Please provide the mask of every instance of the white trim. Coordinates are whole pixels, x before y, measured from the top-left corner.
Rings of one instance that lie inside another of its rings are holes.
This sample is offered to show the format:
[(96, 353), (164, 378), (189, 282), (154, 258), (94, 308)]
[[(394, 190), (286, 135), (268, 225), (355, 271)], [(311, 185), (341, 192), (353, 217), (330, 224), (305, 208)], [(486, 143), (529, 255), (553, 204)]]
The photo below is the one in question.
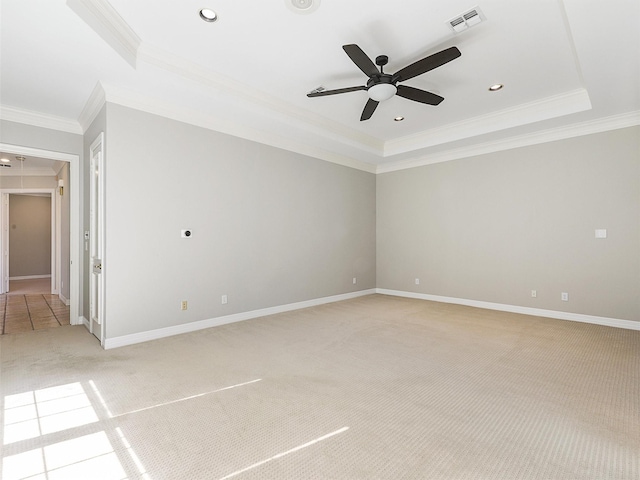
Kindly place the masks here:
[(37, 279), (50, 278), (53, 276), (49, 274), (50, 275), (37, 275), (23, 276), (9, 277), (9, 280), (26, 280)]
[(144, 342), (223, 325), (304, 308), (351, 299), (376, 293), (374, 288), (360, 291), (326, 297), (256, 310), (223, 316), (164, 328), (127, 335), (105, 339), (104, 344), (104, 349), (110, 349)]
[(100, 82), (98, 82), (87, 100), (83, 109), (78, 119), (78, 122), (84, 132), (86, 132), (99, 113), (106, 101), (106, 94)]
[(506, 129), (576, 113), (591, 109), (591, 103), (587, 91), (581, 88), (576, 90), (483, 115), (464, 120), (386, 142), (384, 148), (384, 156), (387, 157), (416, 150)]
[(78, 317), (77, 325), (84, 325), (87, 329), (87, 331), (90, 327), (89, 321), (83, 316), (79, 316), (81, 317)]
[(80, 173), (80, 156), (66, 153), (20, 146), (10, 144), (0, 143), (0, 151), (17, 154), (70, 162), (70, 174), (68, 191), (70, 196), (70, 253), (70, 314), (71, 324), (75, 326), (80, 320), (79, 314), (82, 304), (80, 292), (81, 284), (80, 280), (81, 270), (81, 253), (79, 249), (80, 235), (80, 198), (81, 194)]
[(71, 305), (70, 304), (70, 300), (65, 297), (61, 292), (58, 296), (59, 299), (67, 306)]
[[(109, 86), (109, 93), (105, 92), (102, 84), (98, 83), (87, 101), (78, 121), (55, 117), (5, 106), (0, 106), (0, 116), (5, 120), (72, 133), (82, 134), (95, 118), (106, 101), (216, 131), (232, 135), (352, 168), (372, 173), (379, 174), (402, 170), (485, 154), (502, 151), (640, 125), (640, 111), (634, 111), (498, 140), (447, 150), (433, 154), (422, 155), (406, 160), (377, 165), (299, 142), (292, 138), (270, 134), (240, 125), (233, 125), (226, 120), (222, 121), (212, 116), (179, 107), (157, 99), (143, 98), (135, 92)], [(20, 151), (10, 150), (0, 144), (0, 148), (7, 153), (21, 153), (28, 156), (38, 156), (38, 150), (19, 146)], [(75, 156), (63, 153), (51, 152), (58, 154), (49, 158), (69, 162)], [(446, 125), (443, 129), (452, 127)]]
[(67, 0), (67, 6), (72, 10), (125, 60), (135, 68), (137, 61), (137, 54), (141, 41), (135, 32), (106, 0)]
[(473, 307), (542, 317), (586, 323), (635, 330), (640, 330), (640, 321), (634, 321), (567, 312), (558, 311), (504, 304), (435, 295), (378, 288), (375, 288), (376, 293), (380, 294), (425, 300), (469, 306)]
[(512, 137), (491, 142), (487, 142), (424, 156), (401, 162), (396, 162), (378, 166), (375, 174), (385, 173), (402, 170), (485, 154), (566, 139), (636, 126), (640, 125), (640, 110), (565, 126)]
[(82, 134), (82, 128), (78, 122), (70, 119), (42, 113), (4, 105), (0, 105), (0, 119), (8, 121), (61, 131), (69, 133)]

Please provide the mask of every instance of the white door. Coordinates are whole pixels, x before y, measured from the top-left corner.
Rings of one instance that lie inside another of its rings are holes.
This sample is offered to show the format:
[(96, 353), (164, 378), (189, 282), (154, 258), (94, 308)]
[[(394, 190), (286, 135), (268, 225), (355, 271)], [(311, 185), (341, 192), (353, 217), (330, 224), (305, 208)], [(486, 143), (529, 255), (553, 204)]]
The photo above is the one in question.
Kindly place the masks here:
[(105, 317), (104, 296), (104, 180), (104, 155), (103, 142), (104, 136), (102, 132), (92, 144), (90, 148), (91, 161), (90, 198), (90, 229), (89, 234), (91, 271), (90, 282), (90, 309), (89, 330), (104, 344)]

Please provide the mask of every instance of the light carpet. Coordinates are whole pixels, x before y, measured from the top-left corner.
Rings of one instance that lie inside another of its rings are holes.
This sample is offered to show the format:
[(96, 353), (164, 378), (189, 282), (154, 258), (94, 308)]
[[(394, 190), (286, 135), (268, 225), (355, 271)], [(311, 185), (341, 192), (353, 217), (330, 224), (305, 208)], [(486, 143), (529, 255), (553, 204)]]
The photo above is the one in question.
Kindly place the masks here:
[(492, 479), (640, 479), (640, 332), (383, 295), (371, 296), (270, 316), (104, 352), (83, 326), (2, 336), (3, 478), (62, 479)]

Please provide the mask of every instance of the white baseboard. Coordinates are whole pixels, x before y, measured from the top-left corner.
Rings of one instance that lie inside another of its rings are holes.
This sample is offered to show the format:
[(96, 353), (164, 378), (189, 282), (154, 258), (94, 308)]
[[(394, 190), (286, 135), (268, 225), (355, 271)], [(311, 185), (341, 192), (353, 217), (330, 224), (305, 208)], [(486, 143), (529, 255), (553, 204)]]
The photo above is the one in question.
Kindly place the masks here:
[(640, 321), (634, 321), (566, 312), (503, 304), (450, 297), (410, 292), (375, 288), (376, 293), (380, 294), (419, 299), (445, 303), (450, 303), (480, 308), (536, 316), (587, 323), (633, 330), (640, 330)]
[(50, 273), (49, 275), (41, 275), (21, 276), (9, 277), (9, 281), (16, 280), (29, 280), (36, 279), (51, 278), (51, 277)]
[(70, 306), (70, 300), (65, 297), (62, 293), (59, 293), (58, 297), (66, 306)]
[(87, 327), (88, 330), (90, 326), (88, 319), (87, 320), (84, 316), (80, 316), (78, 319), (78, 321), (77, 325), (83, 325)]
[(376, 289), (369, 289), (360, 291), (326, 297), (256, 310), (223, 316), (159, 329), (111, 338), (106, 338), (104, 342), (104, 349), (110, 349), (120, 347), (195, 331), (227, 324), (295, 310), (359, 297), (376, 293)]

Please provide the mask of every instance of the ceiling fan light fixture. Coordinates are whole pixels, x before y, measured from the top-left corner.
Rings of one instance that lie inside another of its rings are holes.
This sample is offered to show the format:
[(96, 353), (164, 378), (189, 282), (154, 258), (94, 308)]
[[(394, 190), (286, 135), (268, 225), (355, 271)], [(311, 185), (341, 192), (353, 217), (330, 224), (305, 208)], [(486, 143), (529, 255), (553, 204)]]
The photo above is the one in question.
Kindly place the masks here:
[(381, 83), (372, 86), (367, 90), (368, 94), (371, 99), (379, 102), (387, 100), (392, 97), (396, 94), (397, 90), (396, 86), (390, 83)]
[(202, 8), (199, 12), (201, 19), (207, 22), (215, 22), (218, 18), (218, 16), (216, 12), (211, 9), (207, 8)]
[(0, 159), (0, 162), (5, 163), (10, 163), (11, 161), (10, 159), (6, 158), (4, 158), (4, 157)]

